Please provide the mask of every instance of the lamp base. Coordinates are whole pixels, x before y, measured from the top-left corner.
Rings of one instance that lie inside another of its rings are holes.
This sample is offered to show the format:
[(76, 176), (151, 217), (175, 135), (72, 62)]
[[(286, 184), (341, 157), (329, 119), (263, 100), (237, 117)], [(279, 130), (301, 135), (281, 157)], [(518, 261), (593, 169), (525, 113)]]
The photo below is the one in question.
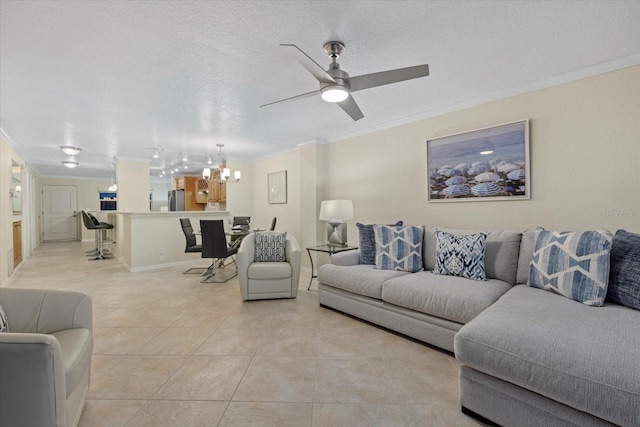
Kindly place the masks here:
[(347, 224), (342, 222), (337, 222), (329, 221), (327, 224), (327, 241), (329, 246), (343, 247), (347, 246)]

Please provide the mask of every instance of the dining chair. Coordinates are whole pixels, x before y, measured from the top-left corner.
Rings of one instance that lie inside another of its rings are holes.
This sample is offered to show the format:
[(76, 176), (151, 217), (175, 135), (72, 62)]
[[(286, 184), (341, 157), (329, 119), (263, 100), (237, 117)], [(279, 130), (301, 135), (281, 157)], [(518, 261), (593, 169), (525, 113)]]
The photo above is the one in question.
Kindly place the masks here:
[[(202, 258), (212, 258), (212, 262), (203, 275), (205, 278), (200, 282), (205, 283), (220, 283), (225, 282), (237, 275), (237, 265), (235, 259), (235, 255), (237, 252), (237, 248), (230, 248), (227, 243), (227, 237), (224, 228), (223, 220), (201, 220), (200, 225), (202, 240)], [(235, 267), (232, 272), (227, 269), (228, 265), (224, 265), (225, 260), (230, 257)]]
[[(180, 224), (186, 240), (185, 253), (202, 253), (202, 245), (197, 244), (197, 242), (191, 222), (189, 218), (180, 218)], [(183, 272), (183, 274), (202, 274), (208, 269), (205, 267), (192, 267)]]

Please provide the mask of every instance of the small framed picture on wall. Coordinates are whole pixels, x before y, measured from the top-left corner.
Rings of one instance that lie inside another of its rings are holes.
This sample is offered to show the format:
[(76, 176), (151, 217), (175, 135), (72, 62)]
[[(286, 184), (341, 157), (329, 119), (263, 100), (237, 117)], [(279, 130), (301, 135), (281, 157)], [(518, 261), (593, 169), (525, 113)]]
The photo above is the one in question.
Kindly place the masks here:
[(287, 204), (287, 170), (284, 171), (276, 172), (268, 174), (268, 199), (270, 204)]

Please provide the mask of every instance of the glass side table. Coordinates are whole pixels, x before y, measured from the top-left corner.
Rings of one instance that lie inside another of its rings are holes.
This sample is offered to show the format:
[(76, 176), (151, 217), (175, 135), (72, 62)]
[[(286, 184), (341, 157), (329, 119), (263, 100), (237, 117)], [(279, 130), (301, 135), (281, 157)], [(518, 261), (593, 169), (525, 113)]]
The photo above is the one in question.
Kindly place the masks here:
[(311, 265), (311, 277), (308, 289), (309, 290), (311, 286), (313, 279), (318, 277), (314, 273), (313, 260), (311, 255), (311, 251), (327, 253), (330, 255), (341, 252), (355, 250), (360, 249), (355, 246), (337, 246), (324, 244), (322, 245), (314, 246), (306, 248), (310, 259)]

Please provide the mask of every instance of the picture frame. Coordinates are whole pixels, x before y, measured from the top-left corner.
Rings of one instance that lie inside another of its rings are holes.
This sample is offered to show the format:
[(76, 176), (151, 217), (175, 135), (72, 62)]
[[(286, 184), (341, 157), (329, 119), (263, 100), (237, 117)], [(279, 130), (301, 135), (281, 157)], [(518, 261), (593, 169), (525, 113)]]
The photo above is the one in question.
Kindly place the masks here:
[(269, 204), (287, 204), (287, 170), (284, 171), (276, 172), (268, 174), (268, 196)]
[(427, 194), (428, 202), (444, 202), (526, 200), (531, 199), (529, 145), (529, 119), (517, 121), (431, 139), (427, 141)]

